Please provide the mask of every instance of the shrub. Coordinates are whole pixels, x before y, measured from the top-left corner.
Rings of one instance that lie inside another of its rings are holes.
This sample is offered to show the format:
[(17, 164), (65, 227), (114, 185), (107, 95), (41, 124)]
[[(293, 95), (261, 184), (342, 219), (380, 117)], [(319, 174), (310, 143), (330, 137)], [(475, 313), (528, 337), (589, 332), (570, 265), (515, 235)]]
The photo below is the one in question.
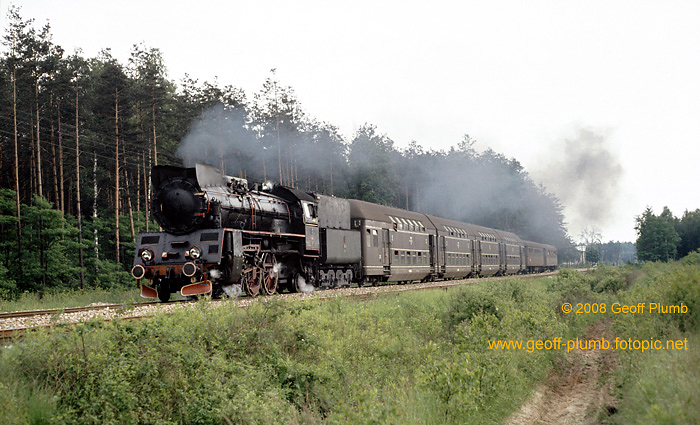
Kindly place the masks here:
[(688, 307), (687, 313), (677, 313), (669, 315), (682, 332), (697, 331), (700, 327), (700, 267), (696, 266), (683, 266), (676, 269), (668, 274), (668, 278), (669, 282), (666, 297), (668, 304), (681, 306), (681, 302)]
[(592, 272), (591, 276), (592, 288), (595, 292), (601, 293), (603, 292), (615, 294), (620, 291), (628, 288), (631, 283), (631, 280), (628, 281), (620, 268), (616, 267), (601, 267)]
[(500, 319), (501, 315), (499, 311), (497, 299), (493, 294), (489, 293), (484, 290), (473, 287), (466, 287), (456, 292), (451, 298), (446, 312), (444, 316), (444, 322), (448, 330), (452, 330), (457, 326), (464, 321), (471, 321), (473, 317), (479, 314), (488, 314)]

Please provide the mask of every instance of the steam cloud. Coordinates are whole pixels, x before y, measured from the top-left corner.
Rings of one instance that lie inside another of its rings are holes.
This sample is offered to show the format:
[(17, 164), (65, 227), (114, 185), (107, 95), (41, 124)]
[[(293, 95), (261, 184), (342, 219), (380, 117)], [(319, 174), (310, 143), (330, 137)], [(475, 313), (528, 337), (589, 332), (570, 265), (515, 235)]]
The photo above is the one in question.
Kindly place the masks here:
[[(281, 157), (283, 171), (293, 167), (301, 174), (327, 175), (331, 150), (340, 142), (333, 137), (331, 129), (315, 122), (302, 131), (290, 131), (281, 118), (279, 134), (273, 130), (256, 127), (256, 123), (251, 121), (247, 111), (242, 107), (230, 108), (219, 103), (203, 112), (199, 119), (194, 122), (178, 148), (177, 155), (182, 158), (185, 166), (190, 167), (198, 162), (215, 166), (227, 175), (244, 177), (260, 182), (267, 180), (279, 181), (279, 146), (281, 146)], [(318, 143), (322, 138), (325, 143)]]
[(425, 180), (425, 188), (419, 192), (419, 208), (422, 212), (455, 220), (513, 232), (523, 239), (554, 244), (558, 246), (567, 246), (565, 229), (558, 227), (561, 217), (555, 207), (558, 202), (542, 188), (536, 186), (522, 167), (516, 160), (507, 158), (490, 150), (480, 154), (470, 149), (464, 152), (450, 153), (446, 159), (434, 164), (424, 163), (410, 171)]
[(575, 227), (598, 226), (604, 225), (610, 217), (623, 172), (623, 169), (618, 160), (608, 149), (606, 135), (594, 130), (585, 128), (578, 128), (574, 137), (564, 140), (563, 155), (551, 155), (552, 160), (538, 174), (550, 190), (557, 195), (564, 205), (569, 219)]
[[(193, 123), (188, 133), (181, 142), (176, 155), (182, 158), (185, 166), (190, 167), (199, 162), (215, 166), (223, 170), (225, 174), (232, 175), (240, 174), (247, 163), (254, 168), (262, 159), (263, 149), (255, 139), (252, 131), (247, 128), (247, 117), (245, 112), (242, 108), (238, 109), (226, 108), (221, 104), (217, 104), (202, 113), (201, 117)], [(231, 169), (231, 164), (240, 165), (235, 169)]]

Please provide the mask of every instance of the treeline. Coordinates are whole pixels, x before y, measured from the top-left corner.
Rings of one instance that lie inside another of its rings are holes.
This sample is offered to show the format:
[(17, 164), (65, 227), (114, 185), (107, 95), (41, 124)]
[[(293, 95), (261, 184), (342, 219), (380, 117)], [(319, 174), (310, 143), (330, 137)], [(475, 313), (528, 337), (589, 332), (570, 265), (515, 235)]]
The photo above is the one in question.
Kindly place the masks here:
[(700, 208), (693, 211), (685, 211), (681, 218), (674, 217), (668, 207), (664, 207), (660, 215), (655, 215), (650, 207), (647, 207), (641, 216), (637, 216), (635, 229), (638, 235), (636, 242), (637, 254), (639, 261), (668, 261), (684, 257), (700, 248)]
[(95, 58), (86, 58), (79, 52), (70, 55), (53, 42), (49, 24), (38, 29), (14, 7), (9, 10), (0, 63), (0, 223), (1, 242), (0, 283), (9, 293), (63, 286), (108, 285), (130, 280), (124, 275), (132, 260), (134, 238), (137, 232), (157, 229), (149, 220), (150, 168), (156, 164), (190, 165), (198, 161), (215, 165), (227, 173), (259, 181), (270, 179), (298, 188), (416, 210), (515, 232), (523, 238), (558, 245), (562, 258), (576, 255), (567, 236), (559, 201), (533, 182), (517, 161), (491, 151), (476, 153), (468, 136), (448, 151), (427, 150), (415, 141), (403, 150), (373, 125), (364, 125), (347, 141), (334, 126), (306, 115), (292, 88), (280, 84), (273, 70), (259, 91), (249, 97), (242, 89), (187, 77), (178, 83), (169, 80), (160, 50), (135, 44), (127, 63), (120, 63), (106, 48)]
[(599, 242), (588, 243), (585, 247), (585, 259), (587, 263), (592, 264), (621, 265), (628, 263), (637, 262), (635, 244), (631, 242), (610, 241), (605, 243)]

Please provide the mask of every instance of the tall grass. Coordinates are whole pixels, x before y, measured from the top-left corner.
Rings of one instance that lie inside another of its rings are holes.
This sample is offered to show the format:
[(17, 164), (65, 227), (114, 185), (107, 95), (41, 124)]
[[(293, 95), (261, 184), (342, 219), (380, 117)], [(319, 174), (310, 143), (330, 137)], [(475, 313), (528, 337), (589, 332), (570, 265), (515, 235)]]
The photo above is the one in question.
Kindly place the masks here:
[(488, 338), (549, 338), (573, 331), (566, 319), (558, 316), (554, 307), (560, 294), (551, 288), (551, 279), (521, 281), (514, 279), (503, 282), (481, 282), (463, 289), (385, 296), (365, 303), (348, 300), (289, 302), (273, 299), (242, 310), (227, 302), (216, 308), (204, 302), (192, 310), (162, 315), (138, 323), (92, 322), (65, 329), (35, 331), (10, 348), (3, 348), (0, 359), (0, 403), (13, 407), (0, 415), (0, 423), (7, 418), (29, 424), (34, 404), (53, 423), (154, 424), (197, 423), (203, 424), (332, 423), (415, 423), (428, 424), (465, 423), (498, 423), (529, 396), (531, 389), (548, 374), (559, 353), (542, 351), (533, 353), (488, 350)]
[(620, 338), (667, 340), (688, 338), (688, 350), (659, 350), (645, 351), (626, 350), (617, 352), (619, 366), (616, 372), (617, 394), (620, 399), (618, 414), (612, 417), (612, 422), (623, 424), (700, 424), (700, 254), (694, 253), (678, 262), (667, 264), (647, 264), (638, 269), (638, 278), (630, 289), (619, 296), (618, 301), (627, 304), (656, 302), (671, 305), (685, 304), (688, 308), (688, 314), (664, 314), (652, 313), (619, 315), (615, 318), (614, 327)]
[[(666, 297), (683, 296), (691, 304), (690, 289), (677, 282), (695, 278), (679, 269), (660, 270), (654, 265), (642, 268), (602, 269), (587, 275), (568, 270), (557, 277), (528, 280), (482, 281), (458, 289), (387, 295), (364, 303), (341, 298), (330, 301), (258, 300), (249, 309), (239, 309), (232, 303), (209, 304), (203, 301), (190, 310), (161, 315), (139, 322), (92, 322), (68, 328), (36, 331), (0, 351), (0, 423), (203, 424), (469, 424), (500, 423), (524, 402), (564, 355), (562, 351), (502, 351), (488, 349), (489, 339), (546, 339), (579, 337), (590, 323), (607, 315), (562, 315), (561, 302), (629, 300), (653, 296)], [(692, 411), (699, 375), (695, 371), (697, 350), (684, 353), (622, 353), (618, 381), (621, 423), (663, 418), (675, 409), (684, 411), (683, 420), (695, 421)], [(620, 335), (681, 335), (695, 330), (695, 318), (670, 316), (659, 321), (617, 317), (615, 328)], [(664, 375), (681, 377), (684, 372), (694, 380), (683, 383), (664, 382), (663, 391), (649, 392)]]
[(145, 301), (140, 296), (140, 290), (135, 287), (120, 289), (106, 289), (96, 288), (92, 289), (67, 291), (39, 293), (31, 293), (27, 292), (20, 295), (18, 299), (14, 300), (5, 300), (0, 297), (0, 311), (7, 312), (24, 310), (45, 309), (73, 307), (86, 306), (95, 303), (133, 303)]

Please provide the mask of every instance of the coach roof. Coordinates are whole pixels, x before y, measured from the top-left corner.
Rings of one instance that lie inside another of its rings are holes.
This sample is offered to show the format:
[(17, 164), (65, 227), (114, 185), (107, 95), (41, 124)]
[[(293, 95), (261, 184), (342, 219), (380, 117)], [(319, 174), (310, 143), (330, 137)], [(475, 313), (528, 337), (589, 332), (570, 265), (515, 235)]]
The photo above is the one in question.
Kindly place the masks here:
[(398, 208), (379, 205), (363, 201), (357, 200), (349, 199), (351, 216), (354, 219), (358, 218), (388, 223), (393, 223), (395, 219), (413, 220), (421, 223), (426, 230), (434, 230), (435, 228), (425, 214), (410, 211)]

